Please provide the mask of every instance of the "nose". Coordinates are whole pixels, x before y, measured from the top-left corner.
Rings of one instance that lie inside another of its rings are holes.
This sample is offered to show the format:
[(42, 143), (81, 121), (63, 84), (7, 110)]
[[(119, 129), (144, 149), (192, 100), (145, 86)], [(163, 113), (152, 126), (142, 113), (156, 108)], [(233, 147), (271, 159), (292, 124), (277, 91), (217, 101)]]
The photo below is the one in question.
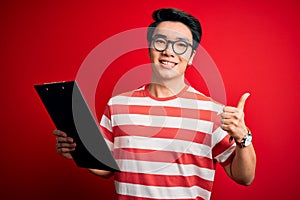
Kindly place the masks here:
[(168, 41), (166, 49), (162, 52), (164, 55), (173, 56), (174, 58), (175, 52), (173, 50), (172, 45), (172, 44), (173, 43), (169, 42)]

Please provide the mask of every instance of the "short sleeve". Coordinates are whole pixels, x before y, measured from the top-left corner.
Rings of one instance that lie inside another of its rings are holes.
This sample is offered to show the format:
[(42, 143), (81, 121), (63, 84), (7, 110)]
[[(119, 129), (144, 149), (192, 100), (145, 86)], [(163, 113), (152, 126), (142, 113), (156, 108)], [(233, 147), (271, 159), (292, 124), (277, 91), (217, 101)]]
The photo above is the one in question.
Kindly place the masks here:
[(105, 108), (105, 109), (100, 122), (100, 129), (103, 136), (110, 150), (113, 151), (113, 144), (114, 140), (112, 128), (111, 117), (110, 107), (107, 105)]
[(215, 130), (212, 134), (212, 146), (213, 144), (212, 153), (213, 159), (218, 162), (223, 166), (225, 166), (231, 161), (235, 154), (235, 150), (236, 146), (235, 142), (230, 142), (229, 139), (230, 137), (226, 131), (225, 131), (220, 127), (219, 127), (215, 129)]

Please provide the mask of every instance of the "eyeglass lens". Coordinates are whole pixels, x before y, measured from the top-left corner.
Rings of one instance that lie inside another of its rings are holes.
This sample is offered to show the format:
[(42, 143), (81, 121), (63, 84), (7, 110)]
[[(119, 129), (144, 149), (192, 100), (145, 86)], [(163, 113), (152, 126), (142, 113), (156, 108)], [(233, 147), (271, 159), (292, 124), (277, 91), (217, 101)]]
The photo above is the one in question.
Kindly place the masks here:
[(181, 40), (175, 41), (171, 41), (167, 40), (164, 38), (155, 38), (153, 42), (154, 48), (158, 51), (162, 52), (162, 51), (166, 50), (170, 42), (172, 44), (172, 48), (175, 53), (180, 55), (181, 54), (185, 53), (188, 47), (188, 43), (185, 41)]

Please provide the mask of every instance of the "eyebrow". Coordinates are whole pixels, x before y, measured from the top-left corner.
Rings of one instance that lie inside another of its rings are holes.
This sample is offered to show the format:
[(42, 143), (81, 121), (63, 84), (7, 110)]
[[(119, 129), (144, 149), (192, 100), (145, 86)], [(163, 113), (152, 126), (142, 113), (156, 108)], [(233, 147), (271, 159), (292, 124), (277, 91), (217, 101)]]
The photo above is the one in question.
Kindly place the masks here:
[[(155, 34), (154, 37), (161, 37), (165, 39), (167, 39), (167, 36), (162, 34)], [(176, 40), (183, 40), (189, 42), (190, 42), (187, 38), (177, 37)]]

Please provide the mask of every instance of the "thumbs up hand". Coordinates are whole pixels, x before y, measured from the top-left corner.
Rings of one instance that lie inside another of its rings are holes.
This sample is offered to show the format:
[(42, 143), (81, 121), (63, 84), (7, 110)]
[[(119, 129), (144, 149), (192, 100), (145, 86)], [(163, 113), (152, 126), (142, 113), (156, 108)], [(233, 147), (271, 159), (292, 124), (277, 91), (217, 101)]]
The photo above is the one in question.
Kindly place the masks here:
[(247, 135), (248, 131), (248, 130), (245, 124), (244, 117), (244, 109), (245, 103), (247, 99), (250, 95), (250, 93), (246, 93), (244, 94), (243, 94), (239, 101), (237, 105), (237, 107), (226, 106), (223, 108), (223, 112), (221, 115), (221, 128), (226, 131), (227, 131), (230, 136), (235, 139), (236, 142), (241, 142), (242, 139)]

